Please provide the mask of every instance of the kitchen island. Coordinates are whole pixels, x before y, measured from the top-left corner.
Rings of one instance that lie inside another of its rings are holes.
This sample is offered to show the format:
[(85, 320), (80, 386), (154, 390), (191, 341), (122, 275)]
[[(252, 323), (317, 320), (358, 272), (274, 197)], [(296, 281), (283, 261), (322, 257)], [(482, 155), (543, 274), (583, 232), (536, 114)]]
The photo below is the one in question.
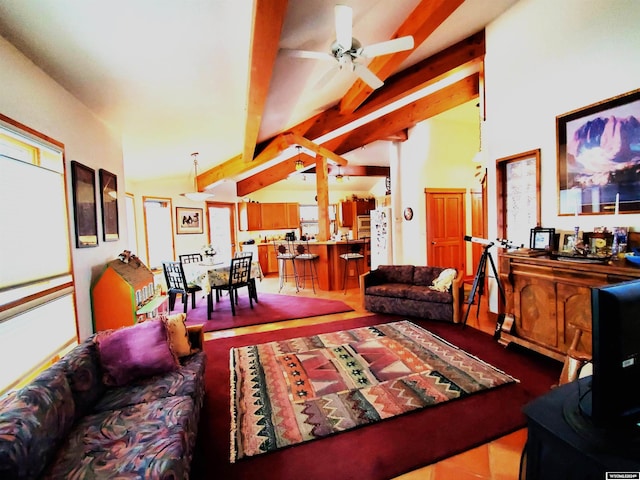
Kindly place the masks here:
[[(308, 241), (309, 252), (319, 256), (316, 262), (316, 266), (318, 279), (317, 288), (324, 291), (339, 290), (343, 289), (344, 261), (339, 255), (347, 252), (348, 247), (355, 243), (361, 243), (365, 259), (357, 261), (360, 274), (369, 271), (369, 243), (362, 240), (352, 240), (348, 241)], [(273, 242), (264, 242), (251, 245), (242, 245), (242, 249), (246, 251), (252, 251), (259, 261), (264, 274), (277, 274), (279, 267)], [(347, 280), (347, 288), (356, 288), (360, 285), (353, 260), (349, 265), (350, 271)], [(291, 241), (294, 249), (300, 244), (306, 247), (308, 242), (302, 241)], [(303, 265), (301, 261), (296, 263), (296, 268), (302, 272)]]

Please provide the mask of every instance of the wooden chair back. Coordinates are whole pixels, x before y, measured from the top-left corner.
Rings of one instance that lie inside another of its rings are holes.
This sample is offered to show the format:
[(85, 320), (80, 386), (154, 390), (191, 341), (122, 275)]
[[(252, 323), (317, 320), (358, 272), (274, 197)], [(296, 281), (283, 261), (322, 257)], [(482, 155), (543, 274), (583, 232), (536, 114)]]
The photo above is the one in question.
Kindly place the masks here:
[(189, 253), (191, 254), (187, 254), (179, 255), (179, 261), (184, 264), (187, 263), (198, 263), (203, 261), (203, 257), (201, 253)]

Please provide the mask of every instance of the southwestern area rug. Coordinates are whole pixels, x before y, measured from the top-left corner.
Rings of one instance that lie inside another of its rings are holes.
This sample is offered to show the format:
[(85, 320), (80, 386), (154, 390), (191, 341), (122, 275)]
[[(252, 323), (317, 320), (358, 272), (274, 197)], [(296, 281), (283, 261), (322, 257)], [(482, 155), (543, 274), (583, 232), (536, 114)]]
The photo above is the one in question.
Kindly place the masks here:
[(418, 409), (429, 407), (513, 382), (514, 378), (407, 320), (231, 349), (231, 461), (275, 450), (387, 419)]
[(197, 444), (190, 478), (194, 480), (209, 479), (212, 475), (229, 480), (300, 480), (349, 479), (386, 480), (435, 462), (505, 435), (525, 426), (526, 421), (521, 409), (525, 404), (548, 391), (558, 380), (562, 364), (516, 346), (504, 347), (494, 340), (490, 334), (448, 323), (416, 320), (411, 321), (471, 354), (481, 359), (520, 381), (431, 407), (419, 409), (396, 417), (264, 454), (244, 458), (234, 463), (230, 462), (231, 401), (230, 394), (230, 350), (234, 348), (369, 326), (401, 320), (406, 317), (388, 315), (373, 315), (352, 319), (218, 339), (204, 342), (208, 359), (205, 375), (205, 402), (202, 411)]
[[(259, 303), (254, 303), (252, 310), (246, 295), (240, 295), (239, 302), (236, 308), (236, 316), (232, 315), (229, 299), (226, 295), (221, 298), (220, 302), (214, 303), (214, 310), (210, 320), (207, 319), (206, 297), (197, 299), (196, 309), (188, 308), (186, 321), (187, 325), (202, 324), (205, 332), (214, 331), (246, 326), (277, 322), (286, 320), (353, 311), (352, 307), (341, 301), (323, 299), (310, 297), (263, 293), (259, 293)], [(182, 304), (177, 302), (173, 313), (180, 311)]]

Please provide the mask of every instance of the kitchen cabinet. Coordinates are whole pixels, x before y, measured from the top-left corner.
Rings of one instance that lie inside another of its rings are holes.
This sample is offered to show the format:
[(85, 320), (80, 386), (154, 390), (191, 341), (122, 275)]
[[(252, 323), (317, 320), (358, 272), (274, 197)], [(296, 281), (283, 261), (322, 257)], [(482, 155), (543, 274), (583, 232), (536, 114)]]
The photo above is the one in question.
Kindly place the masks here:
[(252, 203), (242, 202), (238, 204), (238, 214), (240, 226), (240, 231), (262, 230), (261, 212), (262, 211), (261, 204), (257, 203)]
[(238, 213), (241, 231), (264, 230), (295, 229), (299, 228), (299, 204), (279, 202), (273, 203), (248, 203), (244, 202), (238, 204)]
[(362, 215), (369, 215), (371, 210), (375, 209), (375, 199), (368, 199), (366, 200), (354, 200), (341, 202), (340, 213), (340, 226), (351, 228), (355, 225), (357, 216)]

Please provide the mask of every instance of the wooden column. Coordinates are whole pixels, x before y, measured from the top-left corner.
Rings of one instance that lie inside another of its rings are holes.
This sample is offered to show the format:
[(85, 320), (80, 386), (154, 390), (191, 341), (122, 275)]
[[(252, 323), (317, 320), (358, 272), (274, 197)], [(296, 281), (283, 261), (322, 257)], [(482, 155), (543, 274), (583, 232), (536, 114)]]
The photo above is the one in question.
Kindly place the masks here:
[(330, 221), (328, 213), (329, 202), (328, 193), (328, 170), (327, 159), (319, 154), (316, 154), (316, 184), (318, 211), (318, 225), (319, 231), (317, 240), (322, 241), (327, 241), (330, 237)]

